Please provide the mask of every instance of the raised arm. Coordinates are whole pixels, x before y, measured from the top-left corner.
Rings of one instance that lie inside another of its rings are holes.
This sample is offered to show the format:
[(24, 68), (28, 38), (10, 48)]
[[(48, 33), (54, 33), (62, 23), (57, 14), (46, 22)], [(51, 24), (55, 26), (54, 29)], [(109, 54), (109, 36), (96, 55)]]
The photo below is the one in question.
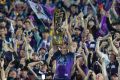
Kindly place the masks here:
[(116, 18), (118, 18), (119, 17), (115, 9), (116, 0), (113, 0), (113, 3), (111, 9)]
[[(12, 52), (13, 52), (13, 48), (11, 46), (7, 46), (9, 45), (5, 42), (5, 39), (3, 39), (3, 42), (2, 47), (5, 52), (9, 51)], [(11, 44), (10, 43), (10, 45), (11, 45)]]
[(69, 50), (71, 53), (72, 51), (72, 46), (71, 48), (72, 42), (72, 38), (69, 31), (68, 18), (67, 14), (66, 17), (65, 25), (66, 23), (65, 27), (66, 33), (68, 37)]
[(101, 60), (102, 64), (99, 63), (101, 62), (96, 61), (96, 62), (100, 67), (102, 71), (103, 76), (104, 74), (104, 79), (107, 80), (108, 80), (108, 74), (107, 76), (106, 66), (104, 60), (104, 58), (101, 58), (102, 62)]
[(41, 40), (42, 39), (40, 35), (39, 34), (39, 33), (35, 27), (33, 30), (33, 35), (37, 43), (37, 47), (38, 47)]
[(38, 78), (37, 74), (34, 72), (30, 66), (27, 66), (28, 68), (33, 74), (36, 78)]
[(52, 57), (54, 52), (53, 53), (53, 48), (51, 48), (48, 54), (48, 56), (47, 60), (46, 60), (49, 65), (50, 63), (50, 61)]
[(100, 46), (99, 48), (101, 38), (100, 36), (97, 40), (96, 45), (96, 50), (97, 54), (101, 57), (100, 58), (104, 57), (101, 55), (103, 54), (100, 50)]
[(96, 80), (96, 74), (91, 70), (89, 70), (87, 75), (84, 80), (89, 80), (89, 78), (92, 74), (93, 75), (92, 78), (92, 80)]
[(108, 77), (106, 69), (106, 65), (104, 61), (104, 58), (102, 58), (102, 73), (104, 76), (105, 80), (109, 80)]
[(79, 64), (79, 59), (77, 59), (76, 65), (79, 73), (82, 77), (84, 79), (86, 75), (85, 74), (83, 70), (81, 68)]
[(6, 69), (5, 68), (5, 73), (6, 79), (8, 76), (8, 74), (10, 70), (14, 65), (11, 63), (14, 61), (11, 61), (8, 65)]
[(81, 11), (80, 16), (82, 23), (82, 27), (84, 30), (84, 32), (87, 28), (87, 23), (88, 21), (82, 17), (84, 17), (83, 11), (82, 13)]
[(85, 51), (87, 57), (89, 55), (89, 51), (85, 42), (83, 44)]
[(43, 62), (41, 61), (37, 61), (39, 62), (33, 62), (28, 64), (28, 66), (32, 67), (38, 64), (41, 64), (42, 66)]
[(28, 49), (29, 43), (27, 42), (27, 38), (28, 36), (25, 37), (24, 35), (24, 45), (26, 57), (28, 60), (30, 57), (29, 53), (30, 54), (29, 52), (28, 54)]
[(37, 61), (39, 62), (35, 62), (29, 63), (27, 67), (28, 67), (28, 68), (33, 74), (36, 78), (38, 78), (37, 74), (33, 71), (33, 66), (38, 65), (36, 64), (41, 64), (42, 66), (43, 62), (41, 61)]
[(112, 36), (108, 38), (110, 43), (110, 45), (112, 49), (115, 53), (115, 55), (118, 55), (118, 51), (114, 44), (113, 45)]
[[(118, 68), (118, 80), (120, 80), (120, 66)], [(118, 61), (119, 65), (120, 65), (120, 57), (116, 57)]]
[(1, 68), (1, 79), (3, 80), (7, 80), (5, 76), (4, 65), (4, 59), (2, 59), (1, 62), (0, 66)]
[(82, 55), (85, 62), (86, 67), (88, 63), (87, 61), (87, 58), (84, 52), (84, 51), (83, 49)]
[(53, 67), (52, 65), (52, 72), (55, 73), (56, 69), (56, 61), (55, 59), (52, 63)]
[(78, 53), (79, 51), (82, 55), (85, 62), (86, 67), (87, 65), (87, 58), (83, 49), (81, 49), (81, 46), (78, 50)]
[(30, 24), (33, 29), (35, 28), (34, 24), (33, 24), (32, 20), (29, 19)]
[(90, 4), (93, 10), (95, 15), (97, 14), (96, 8), (94, 6), (91, 1), (92, 0), (88, 0), (88, 1)]

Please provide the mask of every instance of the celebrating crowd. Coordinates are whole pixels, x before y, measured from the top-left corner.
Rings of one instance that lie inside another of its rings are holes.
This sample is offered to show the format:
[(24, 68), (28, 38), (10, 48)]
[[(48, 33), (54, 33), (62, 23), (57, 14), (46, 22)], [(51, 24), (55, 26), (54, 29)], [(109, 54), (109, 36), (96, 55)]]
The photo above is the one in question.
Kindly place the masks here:
[(58, 80), (120, 80), (120, 69), (119, 65), (120, 61), (120, 0), (0, 0), (0, 80)]

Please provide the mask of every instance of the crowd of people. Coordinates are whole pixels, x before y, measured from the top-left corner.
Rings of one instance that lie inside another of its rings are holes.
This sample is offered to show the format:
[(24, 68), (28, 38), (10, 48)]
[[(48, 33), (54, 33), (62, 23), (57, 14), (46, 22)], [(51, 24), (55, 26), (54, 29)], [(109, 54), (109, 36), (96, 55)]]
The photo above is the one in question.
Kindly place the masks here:
[[(0, 0), (0, 80), (58, 80), (120, 80), (120, 72), (119, 68), (120, 58), (120, 0)], [(34, 4), (37, 5), (38, 6), (34, 6)]]

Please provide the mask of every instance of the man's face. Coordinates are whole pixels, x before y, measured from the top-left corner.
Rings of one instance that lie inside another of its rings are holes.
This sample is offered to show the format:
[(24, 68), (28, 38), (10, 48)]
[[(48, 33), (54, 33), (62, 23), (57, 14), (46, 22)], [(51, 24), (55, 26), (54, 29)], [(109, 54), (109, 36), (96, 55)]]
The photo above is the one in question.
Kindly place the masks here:
[(42, 35), (44, 39), (47, 39), (49, 36), (50, 35), (46, 32), (45, 31)]
[(17, 76), (17, 75), (16, 71), (12, 71), (9, 73), (9, 77), (16, 78)]
[(32, 58), (35, 62), (36, 61), (40, 59), (39, 58), (37, 55), (33, 55)]
[(71, 10), (73, 14), (77, 11), (76, 10), (75, 6), (73, 6), (72, 5)]
[(89, 29), (88, 29), (85, 31), (86, 35), (89, 34)]
[(44, 55), (46, 53), (45, 49), (41, 49), (39, 52), (40, 55)]
[(116, 48), (119, 48), (119, 42), (115, 41), (114, 44)]
[(25, 27), (28, 28), (30, 27), (30, 23), (29, 22), (25, 22)]
[(23, 24), (21, 20), (18, 20), (17, 23), (17, 25), (22, 25)]
[(26, 51), (22, 50), (20, 52), (20, 57), (24, 58), (25, 56), (25, 52)]
[(28, 77), (27, 76), (27, 71), (23, 70), (22, 72), (21, 70), (21, 76), (24, 78)]
[(119, 38), (120, 36), (120, 34), (116, 32), (114, 36), (115, 38)]
[(102, 74), (97, 74), (96, 76), (96, 80), (104, 80), (104, 78)]
[(25, 38), (27, 38), (27, 42), (31, 42), (32, 39), (31, 35), (29, 35)]
[(112, 75), (111, 80), (118, 80), (118, 77), (117, 76), (113, 76)]
[(24, 3), (19, 3), (21, 4), (16, 4), (15, 7), (16, 11), (23, 11), (25, 8), (26, 7)]
[(76, 52), (77, 46), (77, 42), (72, 42), (72, 47)]
[(21, 65), (25, 66), (26, 65), (25, 60), (25, 58), (21, 58), (20, 63)]
[(91, 28), (95, 25), (93, 21), (91, 19), (88, 24), (89, 24), (90, 28)]
[(5, 28), (0, 28), (0, 34), (4, 34), (5, 30)]
[(7, 34), (6, 22), (0, 22), (0, 35), (3, 35)]
[(82, 56), (81, 56), (78, 58), (76, 59), (79, 60), (79, 64), (80, 66), (84, 64), (84, 61)]
[(64, 46), (60, 46), (60, 49), (62, 54), (66, 54), (68, 49), (67, 50), (67, 45), (65, 44), (62, 45)]
[(76, 35), (80, 35), (81, 31), (80, 33), (80, 30), (76, 29), (75, 32)]
[(115, 60), (115, 56), (113, 51), (111, 51), (110, 50), (109, 55), (110, 62), (114, 62)]
[(41, 70), (41, 71), (46, 72), (47, 70), (47, 65), (42, 65)]
[(19, 28), (16, 32), (16, 36), (17, 38), (21, 38), (22, 36), (22, 32), (24, 32), (20, 29)]

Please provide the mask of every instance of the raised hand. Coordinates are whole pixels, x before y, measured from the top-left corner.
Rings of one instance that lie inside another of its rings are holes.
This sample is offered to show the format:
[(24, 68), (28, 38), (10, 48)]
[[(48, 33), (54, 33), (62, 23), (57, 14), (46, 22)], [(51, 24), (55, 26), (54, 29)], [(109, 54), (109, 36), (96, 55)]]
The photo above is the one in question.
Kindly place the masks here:
[(92, 14), (89, 14), (85, 20), (88, 22), (88, 21), (92, 16)]
[(49, 57), (52, 57), (54, 52), (53, 48), (51, 48), (49, 52)]
[(0, 65), (2, 69), (4, 66), (4, 59), (1, 59), (0, 63), (1, 61), (1, 64)]
[(103, 40), (102, 39), (102, 37), (100, 37), (96, 40), (99, 41)]
[(82, 44), (84, 48), (86, 47), (86, 43), (85, 42)]
[(14, 66), (13, 61), (13, 59), (8, 65), (9, 69), (10, 68)]
[(110, 41), (112, 41), (112, 36), (109, 36), (108, 39)]
[(93, 71), (91, 70), (88, 71), (88, 76), (92, 75)]
[(76, 61), (76, 64), (77, 68), (80, 66), (79, 57)]
[(101, 62), (96, 61), (97, 64), (101, 67), (103, 66), (99, 63)]
[(81, 18), (85, 17), (84, 16), (83, 12), (81, 12), (80, 15)]
[(68, 28), (68, 15), (69, 15), (67, 11), (65, 14), (66, 18), (65, 23), (65, 27), (66, 31), (70, 30)]

